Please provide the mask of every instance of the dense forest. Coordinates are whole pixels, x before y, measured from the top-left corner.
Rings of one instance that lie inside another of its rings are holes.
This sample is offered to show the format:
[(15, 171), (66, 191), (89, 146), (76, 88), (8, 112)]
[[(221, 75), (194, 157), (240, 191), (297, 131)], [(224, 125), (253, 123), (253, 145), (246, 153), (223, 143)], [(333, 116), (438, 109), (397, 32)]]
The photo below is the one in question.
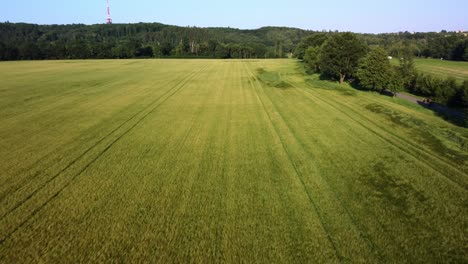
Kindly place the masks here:
[[(312, 45), (306, 41), (308, 37), (319, 34), (330, 36), (338, 32), (321, 32), (281, 27), (266, 27), (254, 30), (244, 30), (229, 28), (204, 28), (171, 26), (158, 23), (84, 25), (80, 24), (68, 25), (41, 25), (5, 22), (0, 24), (0, 60), (78, 59), (95, 58), (181, 57), (232, 58), (280, 58), (293, 55), (302, 59), (307, 48)], [(464, 34), (444, 31), (439, 33), (421, 33), (361, 34), (357, 35), (369, 46), (379, 46), (384, 48), (390, 55), (398, 57), (404, 47), (409, 47), (415, 56), (439, 58), (450, 60), (463, 60), (468, 61), (468, 37)]]
[(290, 28), (267, 27), (256, 30), (242, 30), (227, 28), (206, 28), (170, 26), (156, 23), (146, 24), (79, 25), (41, 25), (0, 23), (0, 60), (67, 59), (104, 58), (170, 57), (196, 57), (219, 58), (274, 58), (287, 56), (303, 38), (313, 32)]

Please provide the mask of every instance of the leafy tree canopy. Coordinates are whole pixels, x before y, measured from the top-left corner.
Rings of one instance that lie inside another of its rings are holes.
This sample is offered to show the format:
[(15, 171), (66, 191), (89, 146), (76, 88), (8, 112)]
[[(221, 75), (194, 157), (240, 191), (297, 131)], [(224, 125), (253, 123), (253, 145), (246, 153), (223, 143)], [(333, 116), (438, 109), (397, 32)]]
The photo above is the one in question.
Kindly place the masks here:
[(347, 32), (347, 33), (334, 34), (323, 46), (321, 54), (320, 64), (322, 72), (330, 77), (339, 79), (341, 85), (347, 78), (355, 76), (358, 68), (359, 60), (366, 55), (367, 47), (363, 41), (358, 38), (355, 34)]
[(359, 67), (357, 74), (361, 85), (366, 88), (374, 90), (387, 88), (390, 81), (394, 76), (393, 71), (394, 71), (389, 61), (387, 53), (381, 48), (377, 47), (372, 49), (365, 57), (360, 60)]

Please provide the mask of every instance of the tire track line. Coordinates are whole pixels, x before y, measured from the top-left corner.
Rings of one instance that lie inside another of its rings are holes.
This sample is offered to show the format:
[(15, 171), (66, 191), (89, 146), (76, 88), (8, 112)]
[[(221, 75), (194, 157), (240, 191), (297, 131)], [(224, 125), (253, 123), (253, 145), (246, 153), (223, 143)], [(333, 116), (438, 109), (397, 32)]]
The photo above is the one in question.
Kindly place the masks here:
[[(3, 238), (0, 241), (0, 246), (10, 237), (33, 217), (43, 208), (51, 201), (59, 195), (63, 190), (69, 186), (85, 171), (104, 154), (116, 143), (144, 120), (148, 116), (152, 113), (168, 100), (175, 94), (181, 90), (197, 73), (201, 71), (201, 69), (198, 70), (193, 72), (195, 73), (177, 85), (175, 91), (171, 93), (168, 97), (163, 100), (142, 117), (134, 124), (121, 135), (114, 140), (90, 162), (85, 166), (76, 174), (61, 188), (52, 196), (43, 203), (43, 204), (32, 211), (25, 221), (24, 221), (10, 232)], [(23, 202), (16, 207), (3, 217), (0, 221), (3, 221), (6, 216), (15, 210), (28, 200), (24, 200)], [(27, 197), (31, 197), (35, 194), (40, 190), (34, 192), (34, 194)], [(42, 190), (46, 186), (40, 186)], [(52, 181), (51, 179), (48, 183)]]
[[(160, 95), (156, 100), (151, 101), (145, 108), (137, 112), (117, 127), (108, 133), (102, 138), (93, 145), (86, 150), (58, 173), (61, 173), (70, 167), (69, 165), (73, 165), (79, 159), (84, 156), (88, 153), (94, 148), (118, 130), (128, 123), (134, 118), (141, 113), (148, 109), (158, 100), (168, 93), (172, 88)], [(41, 173), (36, 173), (31, 177), (27, 177), (22, 180), (19, 183), (15, 184), (19, 186), (16, 189), (8, 191), (5, 191), (5, 194), (0, 196), (0, 202), (4, 201), (5, 197), (12, 195), (10, 194), (16, 192), (24, 186), (24, 182), (34, 179), (39, 176), (41, 176)], [(47, 158), (57, 152), (60, 147), (57, 147), (55, 150), (51, 151), (28, 167), (11, 176), (13, 177), (17, 176), (32, 169), (44, 160), (47, 160)], [(42, 170), (48, 170), (51, 166), (47, 167)], [(132, 106), (138, 104), (136, 101)], [(192, 71), (190, 74), (194, 73)], [(165, 83), (169, 83), (169, 81)]]
[[(452, 169), (462, 173), (464, 172), (456, 166), (460, 164), (458, 164), (449, 159), (444, 156), (439, 155), (435, 156), (431, 156), (432, 153), (434, 153), (429, 150), (425, 149), (420, 149), (417, 144), (416, 144), (412, 141), (393, 133), (394, 132), (385, 130), (383, 127), (379, 127), (382, 129), (391, 134), (395, 137), (401, 141), (411, 145), (416, 149), (428, 155), (429, 155), (433, 158), (438, 160), (443, 163), (448, 163), (454, 165)], [(368, 99), (368, 100), (381, 105), (392, 108), (392, 104), (391, 102), (380, 102), (380, 101), (373, 98), (366, 94), (362, 95), (362, 96)], [(397, 109), (393, 109), (391, 110), (400, 111)]]
[[(329, 178), (320, 173), (320, 177), (327, 185), (329, 189), (333, 194), (334, 198), (338, 201), (338, 203), (350, 220), (352, 225), (355, 227), (358, 232), (360, 237), (367, 243), (372, 252), (383, 262), (383, 258), (382, 251), (373, 241), (364, 227), (357, 219), (340, 197), (335, 187), (331, 182)], [(305, 145), (303, 141), (301, 141), (292, 128), (291, 125), (284, 116), (278, 109), (278, 107), (267, 94), (271, 102), (282, 119), (286, 126), (291, 132), (294, 137), (296, 142), (301, 146), (302, 150), (310, 156), (317, 156), (311, 152), (307, 145)]]
[[(411, 156), (418, 158), (417, 154), (422, 154), (426, 158), (434, 160), (445, 165), (454, 163), (453, 162), (440, 156), (433, 156), (431, 152), (425, 149), (421, 149), (413, 142), (399, 136), (379, 125), (378, 123), (354, 110), (352, 107), (345, 103), (331, 99), (335, 104), (343, 106), (363, 119), (370, 122), (376, 127), (382, 130), (394, 138), (394, 141), (404, 145), (407, 145), (412, 148), (413, 152), (418, 153)], [(347, 113), (335, 106), (324, 100), (317, 97), (318, 96), (314, 94), (310, 91), (315, 88), (308, 84), (305, 85), (311, 87), (308, 89), (304, 89), (291, 82), (288, 82), (294, 87), (299, 89), (302, 93), (307, 95), (312, 96), (329, 105), (333, 108), (338, 110), (354, 120), (363, 126), (364, 128), (369, 129), (369, 128), (364, 126), (362, 123), (358, 122), (356, 118), (353, 118)], [(455, 167), (451, 167), (448, 169), (455, 171), (459, 174), (466, 174), (459, 169)], [(381, 102), (364, 95), (367, 99), (376, 103), (381, 103)], [(424, 163), (427, 165), (445, 176), (445, 174), (431, 166), (431, 163)], [(403, 152), (407, 152), (406, 150)]]
[[(291, 198), (288, 198), (288, 194), (284, 192), (284, 186), (280, 187), (281, 183), (276, 182), (270, 187), (274, 189), (278, 196), (281, 205), (285, 211), (285, 214), (282, 218), (292, 224), (295, 228), (288, 232), (287, 236), (293, 244), (288, 244), (288, 251), (291, 256), (295, 256), (298, 258), (303, 258), (318, 261), (314, 258), (309, 258), (311, 252), (306, 248), (304, 248), (302, 242), (307, 240), (307, 235), (303, 231), (303, 221), (308, 218), (294, 208), (291, 208), (291, 204), (286, 201)], [(278, 157), (274, 149), (267, 147), (267, 151), (270, 159), (277, 168), (281, 168), (282, 166), (277, 164)], [(256, 118), (259, 120), (264, 120), (263, 109), (256, 108)], [(251, 81), (247, 80), (247, 86), (254, 93), (254, 88)], [(271, 131), (267, 125), (262, 131), (265, 134)], [(310, 201), (306, 201), (306, 208), (313, 209), (310, 204)], [(300, 193), (301, 183), (296, 184)], [(244, 70), (249, 77), (251, 72), (248, 72), (244, 68)], [(257, 129), (251, 125), (248, 127), (253, 130)], [(335, 256), (335, 255), (332, 248), (331, 253)], [(321, 225), (320, 220), (317, 224)]]
[[(173, 151), (173, 154), (167, 159), (169, 160), (173, 159), (182, 154), (182, 149), (185, 144), (190, 133), (192, 133), (194, 125), (199, 121), (200, 115), (203, 111), (203, 105), (205, 104), (200, 104), (194, 112), (192, 120), (191, 119), (190, 125), (186, 127), (187, 129), (181, 135), (182, 140), (178, 140), (176, 145), (170, 147), (170, 141), (166, 141), (161, 147), (164, 151), (159, 152), (162, 153)], [(105, 207), (110, 203), (111, 199), (102, 200), (99, 207)], [(158, 159), (158, 161), (152, 166), (157, 169), (161, 164), (162, 159)], [(80, 218), (85, 219), (92, 214), (92, 211), (88, 211), (88, 212)], [(111, 195), (105, 195), (108, 199)], [(206, 71), (211, 73), (211, 69)], [(167, 150), (171, 148), (173, 150)], [(101, 187), (98, 188), (101, 189)]]
[[(290, 163), (294, 169), (296, 175), (300, 182), (304, 192), (307, 196), (315, 211), (319, 219), (320, 223), (326, 234), (328, 242), (330, 243), (335, 253), (335, 255), (340, 262), (344, 262), (344, 256), (339, 252), (336, 241), (331, 234), (331, 231), (327, 224), (325, 224), (325, 220), (317, 203), (308, 191), (306, 185), (300, 172), (296, 164), (293, 160), (282, 139), (279, 132), (272, 119), (271, 116), (267, 110), (264, 102), (258, 94), (258, 84), (256, 88), (252, 83), (252, 88), (254, 89), (257, 99), (262, 105), (263, 109), (269, 120), (270, 124), (273, 128), (276, 135), (279, 140), (284, 151), (288, 158)], [(243, 61), (243, 64), (247, 71), (256, 81), (258, 83), (260, 82), (256, 76), (255, 76)]]
[[(424, 160), (422, 160), (418, 157), (423, 156), (428, 159), (447, 165), (447, 163), (442, 160), (433, 157), (428, 155), (424, 150), (424, 152), (416, 150), (412, 144), (406, 141), (402, 141), (399, 137), (381, 127), (374, 122), (370, 119), (366, 117), (361, 115), (349, 107), (349, 106), (331, 99), (334, 103), (342, 106), (354, 113), (383, 131), (388, 134), (388, 138), (384, 136), (381, 132), (377, 132), (376, 130), (365, 124), (345, 111), (337, 107), (313, 94), (309, 91), (303, 89), (292, 83), (291, 85), (301, 91), (309, 100), (314, 101), (309, 97), (311, 96), (318, 100), (319, 100), (342, 113), (352, 120), (371, 132), (386, 142), (393, 146), (397, 148), (404, 153), (406, 153), (412, 157), (418, 162), (423, 164), (431, 168), (445, 178), (451, 182), (456, 186), (464, 190), (468, 188), (464, 183), (452, 178), (448, 176), (431, 162), (427, 162)], [(453, 168), (451, 169), (457, 171), (457, 175), (461, 173), (457, 169)], [(410, 150), (402, 146), (400, 145), (405, 145), (412, 149)]]
[[(174, 150), (171, 154), (168, 160), (172, 160), (178, 157), (183, 153), (183, 149), (185, 144), (196, 127), (196, 125), (202, 117), (202, 113), (207, 110), (205, 108), (209, 98), (209, 97), (205, 95), (203, 103), (199, 104), (197, 109), (194, 113), (190, 125), (186, 131), (184, 132), (181, 140), (179, 140), (178, 144), (174, 146)], [(173, 210), (168, 210), (168, 206), (160, 210), (167, 210), (168, 212), (168, 219), (175, 219), (177, 213), (180, 208), (184, 207), (182, 198), (167, 204)], [(165, 187), (161, 187), (161, 189), (164, 189), (164, 193), (168, 192), (170, 193), (174, 192), (174, 188), (180, 188), (180, 184), (176, 184), (176, 181), (178, 181), (177, 177), (173, 177), (171, 178), (167, 178), (167, 183), (166, 181)], [(193, 185), (193, 179), (185, 181), (185, 186)], [(167, 241), (169, 245), (174, 242), (176, 236), (173, 236)], [(211, 72), (211, 69), (216, 66), (214, 64), (205, 72)]]
[[(362, 235), (363, 239), (367, 240), (372, 245), (371, 248), (377, 250), (376, 254), (384, 264), (385, 261), (381, 250), (377, 247), (368, 234), (365, 230), (364, 226), (360, 224), (360, 223), (349, 210), (348, 207), (343, 200), (337, 196), (338, 200), (347, 213), (350, 219), (355, 226), (359, 229), (363, 230), (364, 233)], [(365, 210), (373, 216), (378, 225), (385, 234), (395, 243), (392, 243), (403, 251), (405, 250), (401, 245), (399, 241), (396, 241), (395, 237), (388, 230), (384, 225), (378, 218), (376, 214), (371, 211)], [(324, 178), (330, 188), (336, 193), (337, 192), (333, 184), (331, 184), (328, 180)], [(304, 144), (304, 149), (306, 149), (309, 154), (310, 152)], [(301, 89), (296, 86), (292, 83), (288, 82), (296, 88)], [(323, 102), (322, 98), (319, 100)], [(336, 109), (335, 107), (332, 108)]]
[[(9, 178), (14, 178), (21, 175), (29, 172), (42, 163), (51, 163), (52, 165), (46, 167), (40, 170), (44, 171), (50, 168), (57, 162), (57, 157), (53, 158), (53, 155), (59, 151), (64, 146), (58, 146), (50, 151), (30, 165), (26, 168), (21, 169), (17, 172), (10, 175)], [(24, 179), (14, 184), (18, 187), (13, 190), (7, 190), (1, 191), (5, 193), (2, 195), (0, 195), (0, 202), (7, 196), (21, 188), (24, 183), (29, 180), (34, 179), (41, 174), (38, 170), (31, 178), (31, 176), (23, 178)], [(123, 122), (120, 126), (114, 129), (107, 134), (100, 140), (95, 144), (99, 144), (103, 140), (122, 126), (135, 116), (146, 109), (143, 109), (133, 115), (127, 120)], [(162, 84), (162, 87), (170, 83), (174, 79), (170, 79)], [(136, 106), (140, 101), (136, 101), (128, 107)], [(84, 132), (87, 132), (91, 130), (95, 130), (97, 128), (94, 126)], [(151, 101), (145, 108), (149, 107), (156, 101)], [(117, 94), (111, 98), (116, 98), (122, 95)], [(167, 91), (158, 97), (158, 98), (162, 97)], [(105, 120), (105, 122), (113, 119), (110, 118)], [(142, 91), (149, 90), (147, 88)], [(125, 84), (130, 82), (126, 81)], [(74, 142), (71, 139), (70, 142)]]
[[(463, 173), (457, 166), (456, 168), (457, 163), (455, 163), (451, 160), (439, 155), (430, 155), (433, 153), (426, 149), (422, 149), (417, 146), (413, 141), (411, 141), (392, 132), (379, 125), (374, 121), (359, 113), (354, 110), (348, 105), (344, 103), (340, 103), (343, 105), (354, 112), (355, 114), (364, 118), (367, 120), (371, 121), (375, 126), (381, 129), (395, 138), (395, 139), (403, 144), (404, 143), (412, 147), (414, 151), (415, 152), (422, 153), (426, 157), (437, 161), (443, 164), (456, 165), (449, 168), (457, 173)], [(366, 98), (376, 103), (380, 103), (377, 100), (367, 97)]]
[(94, 149), (101, 143), (111, 136), (121, 128), (132, 121), (138, 115), (149, 109), (163, 97), (170, 93), (173, 90), (183, 83), (187, 81), (195, 76), (198, 70), (195, 70), (190, 73), (189, 77), (188, 77), (177, 84), (162, 95), (156, 99), (152, 101), (149, 105), (142, 110), (137, 112), (124, 122), (113, 130), (107, 134), (100, 140), (90, 147), (84, 152), (76, 158), (65, 167), (55, 174), (44, 183), (38, 188), (29, 195), (15, 206), (8, 212), (4, 214), (0, 217), (0, 222), (7, 215), (23, 204), (27, 200), (28, 200), (47, 185), (60, 175), (71, 167), (90, 152)]

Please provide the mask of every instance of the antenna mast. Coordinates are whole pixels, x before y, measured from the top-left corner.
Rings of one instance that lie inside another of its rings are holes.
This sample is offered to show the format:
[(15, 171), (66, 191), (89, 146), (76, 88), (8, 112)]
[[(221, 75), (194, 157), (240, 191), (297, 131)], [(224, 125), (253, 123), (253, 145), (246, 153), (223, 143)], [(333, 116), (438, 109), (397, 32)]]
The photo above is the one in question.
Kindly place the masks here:
[(107, 24), (112, 24), (112, 21), (110, 13), (110, 9), (109, 0), (107, 0)]

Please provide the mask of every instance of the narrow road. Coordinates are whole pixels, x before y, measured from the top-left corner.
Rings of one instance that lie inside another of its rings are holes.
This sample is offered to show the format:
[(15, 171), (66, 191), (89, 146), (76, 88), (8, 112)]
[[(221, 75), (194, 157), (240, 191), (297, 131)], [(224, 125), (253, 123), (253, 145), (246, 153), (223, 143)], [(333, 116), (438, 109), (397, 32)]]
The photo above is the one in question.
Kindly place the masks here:
[(419, 100), (419, 98), (409, 95), (401, 93), (397, 93), (396, 96), (398, 97), (417, 104), (422, 104), (422, 101)]
[(461, 120), (465, 119), (464, 118), (464, 114), (462, 112), (452, 108), (450, 108), (441, 104), (433, 102), (431, 103), (426, 103), (422, 101), (417, 97), (406, 94), (401, 93), (397, 93), (396, 96), (403, 99), (413, 103), (418, 104), (422, 106), (432, 110), (435, 112), (440, 113), (447, 116)]

